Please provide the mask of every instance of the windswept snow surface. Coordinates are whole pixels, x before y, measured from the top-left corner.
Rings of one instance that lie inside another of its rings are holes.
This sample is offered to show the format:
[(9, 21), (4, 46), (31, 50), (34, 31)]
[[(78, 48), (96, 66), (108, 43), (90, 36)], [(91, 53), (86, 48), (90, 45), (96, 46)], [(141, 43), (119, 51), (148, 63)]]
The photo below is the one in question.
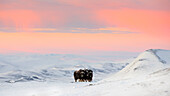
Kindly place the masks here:
[[(151, 49), (143, 52), (135, 59), (134, 58), (119, 62), (114, 62), (114, 60), (98, 57), (93, 57), (69, 55), (54, 55), (56, 54), (48, 55), (26, 55), (8, 56), (0, 55), (0, 96), (170, 96), (170, 50)], [(72, 74), (74, 70), (80, 69), (81, 68), (91, 68), (94, 72), (94, 78), (93, 82), (78, 82), (74, 83)]]

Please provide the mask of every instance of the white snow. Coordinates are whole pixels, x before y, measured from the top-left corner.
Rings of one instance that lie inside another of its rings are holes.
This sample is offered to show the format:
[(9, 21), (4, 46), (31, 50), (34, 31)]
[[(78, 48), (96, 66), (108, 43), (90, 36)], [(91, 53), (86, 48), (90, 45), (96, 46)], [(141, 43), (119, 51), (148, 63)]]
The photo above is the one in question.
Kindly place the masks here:
[(170, 67), (170, 60), (169, 55), (170, 57), (170, 51), (164, 50), (159, 50), (149, 49), (151, 50), (147, 50), (139, 55), (135, 60), (128, 65), (126, 67), (116, 74), (116, 77), (120, 77), (122, 79), (134, 78), (141, 77), (143, 78), (143, 76), (150, 74), (153, 72), (169, 67)]
[[(150, 49), (142, 53), (135, 59), (130, 59), (123, 61), (118, 62), (118, 61), (114, 62), (114, 60), (110, 60), (104, 59), (97, 57), (76, 56), (68, 55), (69, 56), (63, 55), (54, 55), (56, 54), (50, 55), (14, 55), (10, 56), (0, 55), (0, 96), (170, 96), (170, 50)], [(91, 82), (80, 82), (74, 83), (72, 73), (79, 68), (91, 68), (94, 72), (94, 80)]]

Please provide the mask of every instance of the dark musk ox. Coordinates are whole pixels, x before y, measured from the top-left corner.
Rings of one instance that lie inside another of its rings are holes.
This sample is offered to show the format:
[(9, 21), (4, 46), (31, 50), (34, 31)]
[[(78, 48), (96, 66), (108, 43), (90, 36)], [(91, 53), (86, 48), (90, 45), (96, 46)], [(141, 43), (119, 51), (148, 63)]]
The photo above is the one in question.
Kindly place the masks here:
[(93, 71), (88, 69), (83, 69), (85, 70), (81, 69), (79, 70), (78, 70), (74, 72), (74, 78), (76, 83), (78, 79), (80, 83), (81, 82), (88, 82), (86, 81), (91, 82), (92, 81), (93, 73)]
[(93, 71), (88, 69), (85, 69), (85, 81), (88, 82), (86, 81), (91, 82), (92, 81), (93, 73)]
[(80, 69), (80, 70), (74, 72), (74, 78), (76, 83), (77, 81), (78, 80), (80, 81), (78, 82), (83, 82), (85, 75), (85, 74), (84, 70)]

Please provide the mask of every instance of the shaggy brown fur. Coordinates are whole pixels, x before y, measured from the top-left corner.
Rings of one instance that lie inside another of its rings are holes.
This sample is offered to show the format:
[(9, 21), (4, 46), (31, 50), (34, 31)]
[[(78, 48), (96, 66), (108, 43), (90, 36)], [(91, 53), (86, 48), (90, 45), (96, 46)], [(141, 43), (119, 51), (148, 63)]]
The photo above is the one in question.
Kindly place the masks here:
[(76, 83), (78, 79), (79, 82), (91, 82), (92, 80), (93, 75), (93, 71), (88, 69), (83, 69), (85, 70), (79, 69), (81, 70), (78, 70), (74, 72), (74, 78)]

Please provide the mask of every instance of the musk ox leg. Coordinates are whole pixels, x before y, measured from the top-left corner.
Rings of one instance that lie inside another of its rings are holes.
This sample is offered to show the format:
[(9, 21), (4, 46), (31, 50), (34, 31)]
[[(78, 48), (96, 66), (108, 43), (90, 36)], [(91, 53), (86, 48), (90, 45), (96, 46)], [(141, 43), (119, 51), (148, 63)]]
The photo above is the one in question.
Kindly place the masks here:
[(74, 74), (74, 78), (76, 83), (78, 79), (79, 78), (78, 73), (79, 75), (78, 71), (75, 71)]
[(92, 80), (93, 79), (89, 79), (88, 82), (91, 82)]
[(79, 83), (80, 82), (84, 82), (84, 79), (80, 79)]

